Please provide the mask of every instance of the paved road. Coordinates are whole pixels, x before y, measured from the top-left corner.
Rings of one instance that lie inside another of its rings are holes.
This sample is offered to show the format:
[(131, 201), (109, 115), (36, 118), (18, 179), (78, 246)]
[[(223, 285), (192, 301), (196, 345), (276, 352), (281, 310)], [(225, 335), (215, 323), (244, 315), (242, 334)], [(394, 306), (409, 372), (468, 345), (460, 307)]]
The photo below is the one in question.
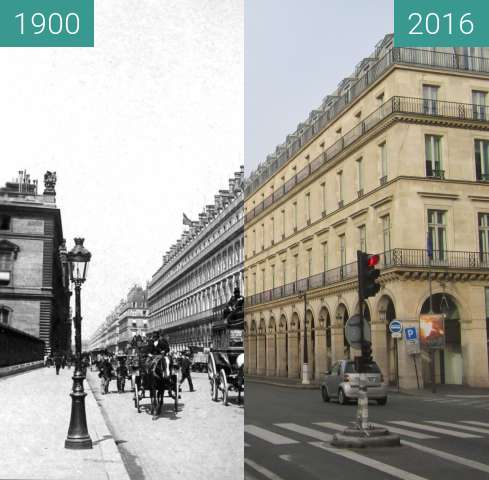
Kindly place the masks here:
[(245, 420), (245, 478), (249, 480), (286, 480), (333, 479), (344, 480), (354, 478), (372, 480), (396, 478), (406, 480), (447, 480), (465, 478), (473, 480), (489, 480), (489, 396), (412, 396), (391, 394), (387, 406), (369, 405), (370, 420), (397, 430), (403, 443), (402, 447), (349, 450), (332, 448), (329, 443), (332, 435), (354, 421), (357, 405), (342, 406), (335, 403), (324, 404), (318, 391), (292, 389), (248, 382), (247, 393)]
[(189, 392), (187, 384), (183, 384), (183, 390), (178, 414), (174, 413), (172, 400), (166, 396), (162, 413), (157, 420), (153, 421), (149, 409), (149, 400), (143, 400), (141, 414), (134, 408), (132, 392), (117, 394), (115, 381), (111, 382), (110, 388), (111, 394), (100, 396), (99, 381), (95, 372), (89, 372), (90, 385), (111, 429), (132, 480), (165, 480), (208, 479), (239, 480), (243, 478), (243, 426), (244, 408), (235, 404), (225, 407), (220, 403), (215, 403), (210, 399), (209, 385), (207, 374), (193, 373), (194, 386), (197, 392)]

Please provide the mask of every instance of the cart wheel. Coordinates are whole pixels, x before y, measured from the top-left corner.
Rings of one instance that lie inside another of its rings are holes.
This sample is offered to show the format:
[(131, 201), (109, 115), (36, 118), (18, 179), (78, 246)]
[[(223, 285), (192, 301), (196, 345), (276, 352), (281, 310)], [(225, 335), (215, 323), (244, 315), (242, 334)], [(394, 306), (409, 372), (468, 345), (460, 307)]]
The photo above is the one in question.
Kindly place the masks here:
[(140, 402), (139, 393), (140, 393), (136, 382), (135, 381), (134, 392), (134, 401), (135, 409), (136, 407), (139, 414), (140, 412)]
[(222, 393), (222, 397), (223, 403), (226, 407), (228, 404), (228, 384), (226, 374), (224, 370), (225, 369), (221, 369), (220, 374), (220, 389)]
[(178, 406), (179, 388), (178, 379), (176, 375), (174, 377), (174, 410), (176, 414), (178, 411)]
[(213, 401), (217, 401), (219, 392), (218, 379), (220, 377), (213, 377), (211, 380), (211, 391), (212, 399)]

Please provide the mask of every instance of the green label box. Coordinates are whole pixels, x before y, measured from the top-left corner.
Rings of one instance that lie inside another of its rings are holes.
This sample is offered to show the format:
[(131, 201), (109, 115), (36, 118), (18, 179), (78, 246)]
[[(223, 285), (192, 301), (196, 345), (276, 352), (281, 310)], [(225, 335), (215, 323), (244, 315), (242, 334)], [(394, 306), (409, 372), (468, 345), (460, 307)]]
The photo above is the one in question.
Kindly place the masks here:
[(489, 46), (489, 0), (394, 0), (394, 46), (399, 47), (485, 47)]
[(94, 0), (0, 0), (0, 46), (5, 47), (94, 47)]

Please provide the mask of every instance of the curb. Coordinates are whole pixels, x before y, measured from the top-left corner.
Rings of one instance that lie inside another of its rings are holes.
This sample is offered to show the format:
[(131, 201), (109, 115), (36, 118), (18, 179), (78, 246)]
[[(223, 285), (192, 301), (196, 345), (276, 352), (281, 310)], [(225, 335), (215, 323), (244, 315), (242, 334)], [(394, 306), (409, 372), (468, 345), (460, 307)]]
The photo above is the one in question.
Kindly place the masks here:
[(315, 384), (313, 383), (309, 384), (305, 384), (295, 383), (294, 384), (277, 382), (272, 380), (268, 380), (259, 378), (251, 378), (245, 376), (245, 382), (250, 383), (254, 383), (265, 384), (273, 386), (305, 390), (316, 390), (320, 388), (319, 384)]
[(96, 425), (97, 445), (100, 449), (102, 460), (105, 464), (106, 472), (108, 480), (130, 480), (130, 477), (114, 438), (107, 424), (101, 407), (97, 402), (94, 392), (88, 378), (86, 382), (91, 393), (86, 396), (86, 409), (95, 413), (96, 418), (91, 422)]
[(5, 367), (0, 367), (0, 378), (32, 370), (39, 368), (44, 367), (44, 363), (43, 359), (38, 361), (21, 364), (13, 365)]

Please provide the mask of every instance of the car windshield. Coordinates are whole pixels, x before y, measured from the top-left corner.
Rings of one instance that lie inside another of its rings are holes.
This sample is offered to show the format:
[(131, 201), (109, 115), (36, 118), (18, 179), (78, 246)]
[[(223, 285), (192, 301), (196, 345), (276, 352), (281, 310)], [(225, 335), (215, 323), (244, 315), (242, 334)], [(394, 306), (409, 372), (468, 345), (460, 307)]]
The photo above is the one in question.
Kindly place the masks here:
[[(378, 366), (375, 362), (372, 363), (367, 365), (366, 372), (364, 373), (381, 373), (381, 372)], [(346, 363), (345, 368), (345, 373), (358, 373), (355, 368), (355, 363), (352, 361), (350, 361)]]

